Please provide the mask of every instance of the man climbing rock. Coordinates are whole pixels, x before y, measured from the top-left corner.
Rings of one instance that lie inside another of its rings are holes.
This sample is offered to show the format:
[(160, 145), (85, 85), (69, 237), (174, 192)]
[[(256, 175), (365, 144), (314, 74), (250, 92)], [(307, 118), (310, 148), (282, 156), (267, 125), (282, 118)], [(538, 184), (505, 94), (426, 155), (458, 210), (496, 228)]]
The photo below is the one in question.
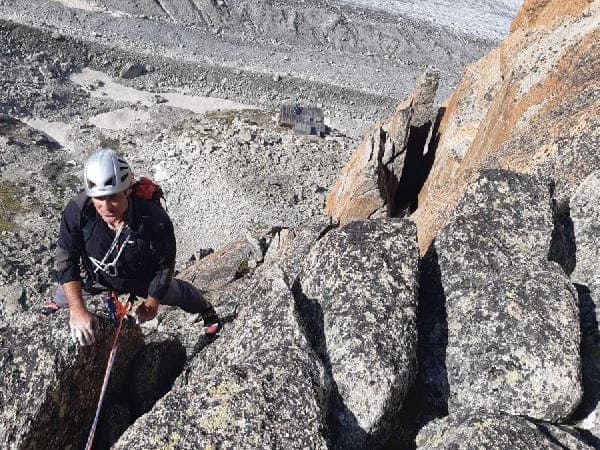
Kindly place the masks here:
[(214, 309), (190, 283), (173, 278), (176, 253), (176, 244), (172, 222), (166, 212), (159, 204), (132, 194), (133, 188), (133, 176), (129, 164), (113, 150), (102, 149), (87, 160), (84, 169), (84, 190), (67, 204), (62, 216), (56, 257), (59, 285), (53, 301), (44, 307), (41, 315), (46, 316), (68, 304), (70, 312), (70, 326), (73, 339), (81, 345), (94, 344), (98, 325), (96, 317), (89, 312), (85, 305), (85, 299), (111, 289), (119, 294), (127, 293), (145, 300), (133, 309), (138, 323), (153, 319), (156, 315), (160, 304), (175, 305), (190, 313), (201, 313), (207, 335), (219, 332), (221, 322)]

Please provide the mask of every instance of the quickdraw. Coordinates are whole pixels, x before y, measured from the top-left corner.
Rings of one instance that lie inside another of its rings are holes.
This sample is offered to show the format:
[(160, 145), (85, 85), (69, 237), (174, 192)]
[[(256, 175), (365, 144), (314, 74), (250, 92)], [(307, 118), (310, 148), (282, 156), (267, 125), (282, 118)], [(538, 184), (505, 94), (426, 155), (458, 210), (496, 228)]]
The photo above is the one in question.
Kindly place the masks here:
[[(95, 268), (93, 272), (96, 273), (100, 270), (104, 272), (108, 275), (114, 277), (118, 275), (117, 267), (117, 263), (124, 249), (127, 244), (135, 244), (135, 241), (131, 240), (127, 235), (123, 242), (119, 244), (119, 239), (125, 226), (126, 225), (121, 225), (117, 231), (111, 245), (102, 260), (100, 260), (88, 255), (88, 259), (94, 264)], [(106, 262), (107, 258), (117, 249), (117, 253), (111, 262)]]
[(109, 291), (107, 302), (108, 309), (112, 316), (116, 326), (117, 327), (110, 352), (98, 403), (95, 415), (86, 445), (85, 450), (90, 450), (92, 446), (93, 441), (101, 409), (110, 376), (118, 350), (118, 342), (124, 319), (127, 314), (130, 310), (132, 305), (132, 297), (126, 303), (122, 303), (119, 299), (115, 291)]

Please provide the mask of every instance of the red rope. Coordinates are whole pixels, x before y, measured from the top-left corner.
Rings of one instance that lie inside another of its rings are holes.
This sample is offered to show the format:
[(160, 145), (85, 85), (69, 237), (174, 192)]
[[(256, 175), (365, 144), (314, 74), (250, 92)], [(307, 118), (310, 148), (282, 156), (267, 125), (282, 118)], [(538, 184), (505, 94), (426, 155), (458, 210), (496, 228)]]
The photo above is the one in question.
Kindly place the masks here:
[(110, 291), (109, 294), (113, 301), (115, 306), (117, 316), (119, 320), (110, 352), (98, 403), (97, 406), (95, 415), (86, 445), (85, 450), (89, 450), (91, 449), (99, 417), (102, 405), (114, 363), (118, 349), (118, 341), (122, 327), (123, 321), (131, 305), (128, 303), (125, 305), (119, 301), (118, 297), (114, 291)]

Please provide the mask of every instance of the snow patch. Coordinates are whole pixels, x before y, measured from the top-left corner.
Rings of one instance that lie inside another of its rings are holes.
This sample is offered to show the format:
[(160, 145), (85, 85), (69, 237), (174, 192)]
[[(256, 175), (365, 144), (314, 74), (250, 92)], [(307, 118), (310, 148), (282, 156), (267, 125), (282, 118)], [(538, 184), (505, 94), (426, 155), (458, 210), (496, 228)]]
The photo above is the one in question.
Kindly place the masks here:
[(69, 135), (72, 131), (72, 126), (63, 122), (51, 122), (47, 120), (39, 118), (25, 118), (20, 119), (29, 126), (42, 132), (50, 137), (63, 147), (69, 149), (73, 149), (73, 142), (69, 139)]
[(52, 0), (56, 3), (59, 3), (69, 8), (78, 9), (86, 11), (96, 12), (107, 13), (115, 17), (131, 17), (131, 15), (121, 11), (109, 10), (105, 7), (100, 7), (96, 5), (94, 1), (84, 0)]
[[(107, 98), (117, 101), (132, 103), (140, 103), (146, 106), (157, 105), (157, 94), (126, 86), (120, 83), (105, 73), (85, 68), (80, 73), (76, 73), (71, 76), (71, 80), (86, 89), (92, 97)], [(213, 111), (226, 110), (257, 109), (256, 106), (213, 97), (206, 97), (177, 93), (160, 93), (161, 101), (170, 106), (188, 110), (198, 114), (203, 114)]]
[(99, 12), (103, 9), (99, 7), (92, 1), (86, 0), (52, 0), (56, 3), (59, 3), (69, 8), (79, 9), (89, 11)]

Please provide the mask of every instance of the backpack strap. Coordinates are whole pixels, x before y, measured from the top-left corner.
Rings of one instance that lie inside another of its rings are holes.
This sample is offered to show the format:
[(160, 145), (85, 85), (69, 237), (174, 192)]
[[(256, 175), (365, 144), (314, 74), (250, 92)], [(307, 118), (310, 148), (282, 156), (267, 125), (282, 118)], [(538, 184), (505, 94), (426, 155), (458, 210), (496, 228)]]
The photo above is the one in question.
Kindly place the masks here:
[(89, 197), (82, 191), (74, 198), (74, 202), (81, 212), (81, 217), (88, 216), (93, 215), (94, 211), (92, 201), (93, 200)]

